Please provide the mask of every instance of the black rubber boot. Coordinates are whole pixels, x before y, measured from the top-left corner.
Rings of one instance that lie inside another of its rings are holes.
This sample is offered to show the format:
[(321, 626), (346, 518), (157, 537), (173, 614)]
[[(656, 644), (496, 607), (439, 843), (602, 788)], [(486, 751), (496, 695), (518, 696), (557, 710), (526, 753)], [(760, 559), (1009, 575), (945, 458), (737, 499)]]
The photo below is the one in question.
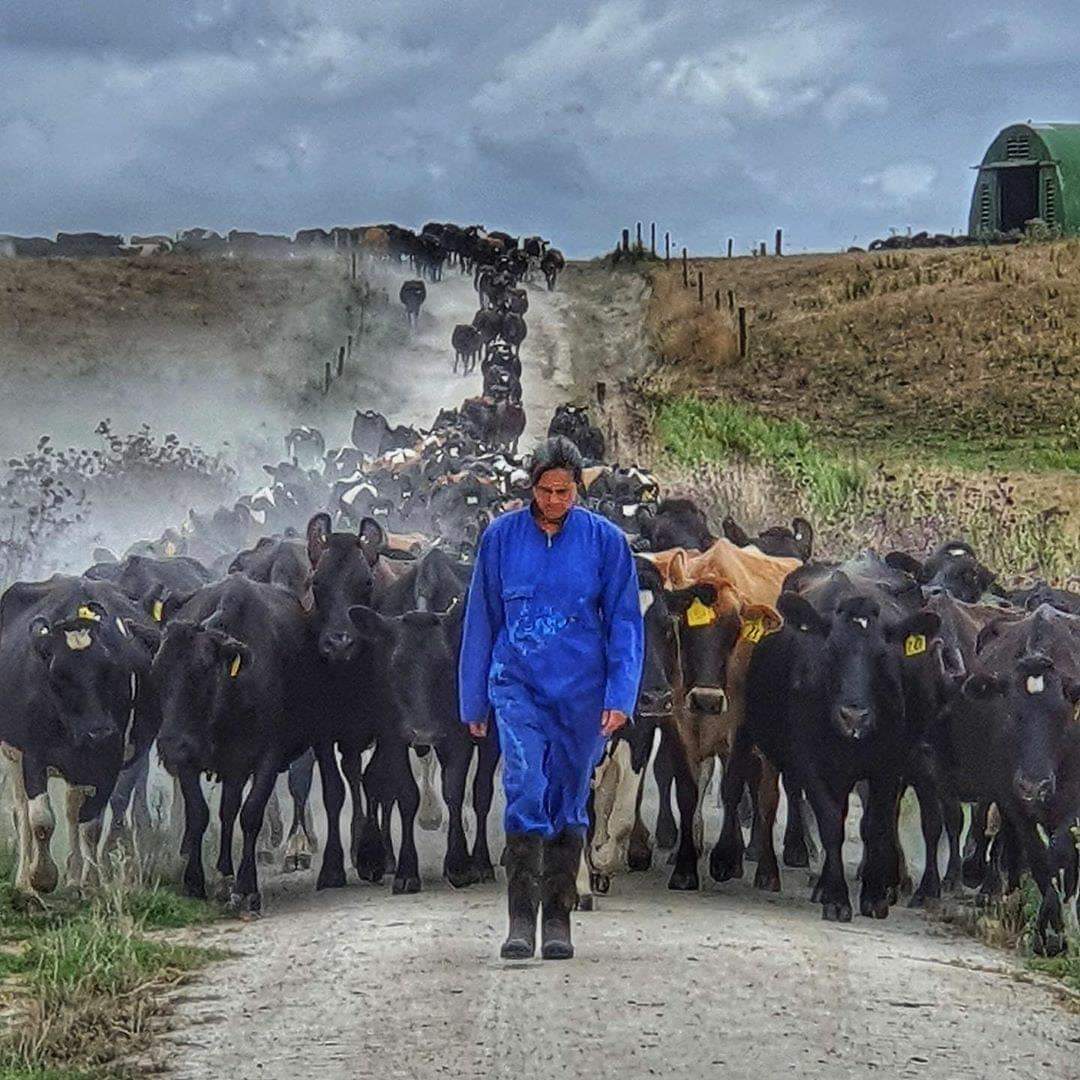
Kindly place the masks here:
[(544, 959), (568, 959), (573, 957), (570, 915), (577, 901), (576, 881), (582, 852), (582, 834), (578, 831), (568, 830), (544, 842), (543, 877), (541, 889), (542, 909), (542, 955)]
[(499, 954), (504, 959), (528, 959), (534, 956), (538, 907), (540, 898), (540, 880), (542, 841), (538, 835), (507, 835), (505, 858), (508, 886), (509, 932)]

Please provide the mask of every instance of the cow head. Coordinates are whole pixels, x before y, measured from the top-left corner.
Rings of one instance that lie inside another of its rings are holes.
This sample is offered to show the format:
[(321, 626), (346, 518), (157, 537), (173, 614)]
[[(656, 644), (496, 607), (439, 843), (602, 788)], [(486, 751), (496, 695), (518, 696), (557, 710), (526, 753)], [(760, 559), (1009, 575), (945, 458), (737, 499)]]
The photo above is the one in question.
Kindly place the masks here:
[(137, 676), (146, 670), (147, 657), (142, 654), (127, 622), (112, 619), (100, 604), (90, 602), (80, 607), (77, 617), (51, 623), (43, 617), (34, 618), (28, 627), (32, 654), (43, 669), (45, 693), (52, 700), (65, 740), (77, 749), (98, 750), (123, 737), (128, 729), (135, 697)]
[(820, 703), (830, 728), (843, 739), (857, 742), (872, 737), (891, 723), (904, 720), (904, 679), (901, 664), (904, 654), (925, 648), (941, 623), (933, 612), (919, 611), (898, 619), (885, 618), (878, 598), (856, 592), (840, 597), (829, 612), (820, 612), (807, 598), (792, 592), (782, 592), (777, 606), (785, 621), (797, 635), (799, 646), (792, 671), (792, 687), (797, 693), (813, 697)]
[(312, 569), (313, 623), (317, 638), (318, 654), (326, 661), (343, 662), (355, 659), (358, 639), (348, 613), (350, 606), (369, 603), (374, 585), (372, 570), (386, 541), (386, 535), (381, 525), (372, 518), (363, 518), (356, 534), (331, 531), (329, 514), (322, 513), (312, 516), (307, 528), (307, 550)]
[(966, 680), (963, 693), (978, 700), (997, 699), (1004, 707), (1003, 745), (1010, 761), (1016, 762), (1011, 780), (1013, 793), (1027, 809), (1037, 813), (1046, 809), (1057, 794), (1058, 779), (1070, 733), (1075, 730), (1080, 700), (1080, 619), (1045, 605), (1020, 620), (990, 622), (980, 633), (976, 649), (980, 669)]
[(903, 552), (895, 551), (888, 554), (885, 560), (890, 567), (907, 572), (931, 594), (947, 593), (967, 603), (977, 603), (994, 582), (994, 573), (980, 562), (970, 545), (962, 541), (950, 541), (938, 547), (924, 563)]

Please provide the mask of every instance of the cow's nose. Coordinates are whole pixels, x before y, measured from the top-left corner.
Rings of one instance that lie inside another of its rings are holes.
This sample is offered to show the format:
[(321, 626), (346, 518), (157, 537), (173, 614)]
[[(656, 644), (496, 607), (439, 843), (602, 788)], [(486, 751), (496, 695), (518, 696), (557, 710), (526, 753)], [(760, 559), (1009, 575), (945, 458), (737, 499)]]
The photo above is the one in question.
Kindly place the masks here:
[(840, 705), (838, 709), (838, 717), (842, 728), (850, 735), (855, 738), (859, 738), (863, 733), (869, 713), (869, 709), (846, 705)]
[(639, 707), (639, 714), (647, 717), (666, 716), (671, 714), (673, 707), (673, 695), (670, 689), (642, 691)]
[(1039, 779), (1033, 779), (1025, 776), (1018, 772), (1014, 779), (1014, 787), (1021, 800), (1029, 804), (1044, 804), (1052, 798), (1056, 791), (1056, 778), (1052, 773), (1050, 776)]
[(342, 655), (350, 649), (354, 641), (354, 636), (346, 631), (327, 632), (323, 635), (321, 652), (329, 658)]
[(687, 696), (687, 702), (692, 709), (715, 715), (721, 714), (726, 710), (727, 702), (725, 691), (721, 688), (709, 687), (692, 687)]

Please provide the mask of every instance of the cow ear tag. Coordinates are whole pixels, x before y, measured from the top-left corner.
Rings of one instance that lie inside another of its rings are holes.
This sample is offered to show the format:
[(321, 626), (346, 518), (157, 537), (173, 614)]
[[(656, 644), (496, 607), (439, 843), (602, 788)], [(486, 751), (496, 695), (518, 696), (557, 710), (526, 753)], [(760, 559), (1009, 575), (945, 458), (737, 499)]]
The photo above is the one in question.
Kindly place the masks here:
[(163, 615), (163, 602), (160, 600), (155, 600), (153, 604), (152, 613), (153, 620), (161, 623)]
[(241, 668), (241, 658), (238, 653), (233, 659), (230, 665), (229, 670), (230, 677), (236, 678)]
[(77, 618), (84, 620), (98, 622), (102, 621), (100, 615), (88, 606), (84, 605), (79, 607), (77, 611)]
[(164, 550), (166, 557), (171, 558), (175, 556), (177, 552), (177, 548), (174, 542), (168, 540), (164, 546)]
[(716, 621), (716, 613), (699, 599), (695, 598), (687, 610), (687, 622), (690, 627), (698, 627), (710, 625)]
[(765, 635), (765, 626), (764, 621), (761, 617), (744, 620), (741, 632), (741, 637), (749, 643), (754, 644), (760, 642)]
[(926, 652), (926, 635), (918, 634), (912, 634), (905, 639), (904, 646), (904, 653), (905, 657), (914, 657)]

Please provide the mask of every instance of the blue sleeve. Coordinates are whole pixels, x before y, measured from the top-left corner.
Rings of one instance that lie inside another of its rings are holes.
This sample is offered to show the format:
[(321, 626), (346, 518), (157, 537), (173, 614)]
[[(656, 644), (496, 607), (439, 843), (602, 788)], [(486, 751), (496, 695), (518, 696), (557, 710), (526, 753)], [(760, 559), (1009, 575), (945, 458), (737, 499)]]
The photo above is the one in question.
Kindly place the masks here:
[(486, 720), (489, 712), (489, 703), (487, 687), (493, 648), (503, 625), (503, 613), (500, 569), (498, 563), (498, 543), (493, 531), (490, 527), (482, 536), (466, 602), (458, 676), (460, 721), (465, 724)]
[(606, 636), (607, 676), (603, 709), (616, 709), (632, 717), (636, 705), (644, 659), (644, 628), (639, 599), (638, 579), (629, 544), (621, 532), (612, 530), (606, 544), (605, 570), (606, 576), (601, 603)]

